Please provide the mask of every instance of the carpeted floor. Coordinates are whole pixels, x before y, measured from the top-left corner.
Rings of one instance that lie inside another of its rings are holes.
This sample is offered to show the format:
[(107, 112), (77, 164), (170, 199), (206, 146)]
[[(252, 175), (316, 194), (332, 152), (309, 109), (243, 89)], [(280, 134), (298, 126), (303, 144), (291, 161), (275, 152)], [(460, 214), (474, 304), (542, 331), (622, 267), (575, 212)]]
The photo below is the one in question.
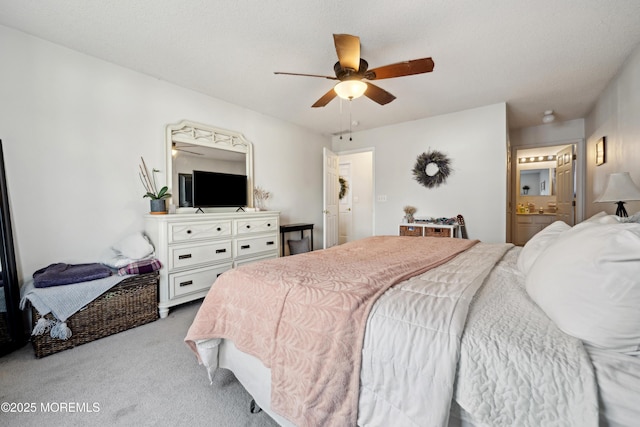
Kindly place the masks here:
[(218, 370), (211, 386), (204, 368), (198, 364), (193, 354), (182, 341), (200, 304), (201, 300), (172, 309), (167, 318), (36, 360), (30, 344), (0, 359), (0, 426), (6, 426), (201, 426), (278, 426), (263, 412), (254, 415), (249, 412), (251, 397), (228, 370)]

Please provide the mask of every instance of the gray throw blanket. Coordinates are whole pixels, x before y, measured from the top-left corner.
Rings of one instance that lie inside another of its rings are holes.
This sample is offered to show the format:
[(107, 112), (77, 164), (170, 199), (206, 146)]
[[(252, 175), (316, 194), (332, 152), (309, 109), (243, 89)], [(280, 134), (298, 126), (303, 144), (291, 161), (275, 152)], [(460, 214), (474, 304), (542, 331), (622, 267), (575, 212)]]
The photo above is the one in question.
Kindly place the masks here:
[[(112, 275), (104, 278), (78, 283), (68, 286), (57, 286), (46, 288), (36, 288), (32, 279), (25, 283), (21, 290), (20, 308), (24, 310), (28, 300), (41, 316), (33, 330), (32, 335), (39, 335), (49, 331), (52, 338), (69, 339), (72, 334), (65, 322), (68, 318), (111, 288), (130, 276)], [(55, 321), (49, 321), (43, 317), (50, 312), (55, 317)]]

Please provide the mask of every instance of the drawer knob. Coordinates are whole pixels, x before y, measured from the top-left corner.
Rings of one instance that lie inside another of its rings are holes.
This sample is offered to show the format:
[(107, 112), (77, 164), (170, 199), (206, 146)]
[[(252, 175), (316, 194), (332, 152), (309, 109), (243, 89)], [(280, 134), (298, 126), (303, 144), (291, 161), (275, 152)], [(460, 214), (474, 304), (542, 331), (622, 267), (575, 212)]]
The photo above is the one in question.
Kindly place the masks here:
[(184, 255), (179, 255), (178, 259), (182, 260), (183, 259), (188, 259), (192, 257), (192, 255), (190, 254), (186, 254)]
[(221, 227), (219, 227), (218, 226), (217, 231), (221, 231)]
[(274, 245), (274, 241), (269, 241), (265, 243), (267, 244), (265, 245)]
[(267, 227), (271, 227), (271, 224), (269, 223), (268, 222)]
[(243, 245), (242, 244), (241, 249), (249, 249), (250, 247), (250, 245)]
[(189, 228), (186, 232), (187, 234), (191, 234), (192, 232)]
[(250, 225), (246, 225), (246, 227), (248, 230), (251, 226)]
[(182, 282), (178, 285), (181, 287), (182, 287), (194, 284), (192, 280), (188, 280), (190, 281)]
[(217, 253), (224, 253), (226, 252), (226, 248), (224, 249), (218, 249), (214, 252)]

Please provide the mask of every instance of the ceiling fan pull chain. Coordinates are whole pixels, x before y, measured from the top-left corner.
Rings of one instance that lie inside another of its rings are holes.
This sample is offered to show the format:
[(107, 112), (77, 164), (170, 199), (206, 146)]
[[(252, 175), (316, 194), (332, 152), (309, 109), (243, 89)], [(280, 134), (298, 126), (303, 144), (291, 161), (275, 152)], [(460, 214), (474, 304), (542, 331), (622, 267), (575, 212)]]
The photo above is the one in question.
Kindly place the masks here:
[(349, 132), (350, 138), (349, 136), (349, 141), (352, 141), (352, 100), (349, 100)]

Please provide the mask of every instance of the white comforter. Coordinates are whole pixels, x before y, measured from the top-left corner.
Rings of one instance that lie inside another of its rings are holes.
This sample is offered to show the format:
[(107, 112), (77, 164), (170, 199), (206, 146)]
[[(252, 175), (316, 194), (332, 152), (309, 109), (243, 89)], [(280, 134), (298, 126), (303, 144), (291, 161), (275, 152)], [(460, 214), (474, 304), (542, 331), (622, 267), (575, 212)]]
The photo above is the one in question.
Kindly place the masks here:
[[(503, 245), (478, 244), (449, 263), (400, 284), (386, 292), (378, 301), (370, 314), (364, 343), (358, 425), (363, 426), (447, 426), (452, 396), (457, 402), (454, 412), (459, 411), (466, 422), (476, 425), (499, 426), (550, 426), (555, 425), (598, 426), (598, 408), (596, 384), (589, 359), (580, 341), (563, 334), (526, 295), (522, 279), (514, 267), (519, 249), (513, 249), (493, 268), (510, 246)], [(469, 308), (471, 300), (484, 281), (484, 285)]]

